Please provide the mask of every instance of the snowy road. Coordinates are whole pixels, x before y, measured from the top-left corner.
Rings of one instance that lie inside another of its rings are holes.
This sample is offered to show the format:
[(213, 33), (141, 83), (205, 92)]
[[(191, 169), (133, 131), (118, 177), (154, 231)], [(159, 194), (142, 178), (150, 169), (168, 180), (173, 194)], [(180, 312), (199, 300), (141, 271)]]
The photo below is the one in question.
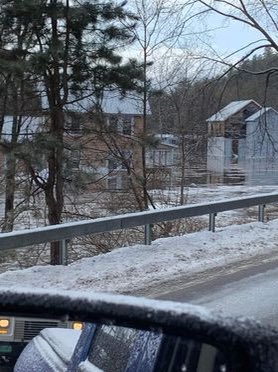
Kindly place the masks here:
[[(234, 316), (243, 316), (254, 317), (260, 320), (265, 324), (270, 324), (278, 328), (278, 262), (275, 261), (265, 267), (276, 267), (260, 273), (254, 273), (247, 277), (236, 279), (229, 283), (223, 283), (220, 278), (210, 283), (203, 283), (191, 288), (180, 290), (170, 294), (164, 295), (163, 298), (166, 298), (189, 303), (201, 305), (214, 310), (220, 311), (226, 314)], [(240, 272), (236, 274), (238, 277), (242, 276)]]

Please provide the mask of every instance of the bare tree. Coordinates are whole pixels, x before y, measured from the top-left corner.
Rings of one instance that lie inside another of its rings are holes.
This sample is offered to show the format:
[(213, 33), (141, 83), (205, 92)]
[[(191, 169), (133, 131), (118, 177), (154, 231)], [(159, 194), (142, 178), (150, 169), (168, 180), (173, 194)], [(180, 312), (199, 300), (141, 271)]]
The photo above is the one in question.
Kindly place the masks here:
[(161, 131), (175, 135), (179, 142), (178, 156), (173, 165), (180, 190), (180, 196), (179, 201), (182, 206), (186, 201), (186, 180), (189, 170), (193, 167), (201, 167), (205, 160), (204, 151), (206, 146), (207, 134), (206, 128), (204, 122), (209, 113), (210, 107), (216, 97), (211, 92), (211, 87), (207, 87), (207, 78), (206, 63), (196, 61), (193, 55), (189, 54), (176, 60), (176, 70), (171, 65), (171, 72), (164, 74), (169, 76), (169, 83), (166, 90), (162, 94), (157, 96), (153, 105), (157, 119), (160, 123)]
[[(221, 98), (223, 97), (229, 85), (233, 78), (238, 76), (238, 73), (245, 73), (245, 78), (253, 75), (259, 78), (266, 77), (262, 84), (261, 82), (260, 90), (264, 96), (259, 102), (265, 106), (267, 101), (268, 90), (270, 86), (270, 80), (273, 76), (273, 79), (277, 78), (278, 67), (276, 63), (270, 65), (259, 69), (253, 69), (247, 64), (251, 57), (255, 57), (258, 53), (262, 54), (271, 53), (278, 54), (278, 41), (277, 37), (278, 25), (278, 1), (268, 0), (197, 0), (192, 2), (195, 6), (196, 14), (201, 10), (207, 11), (208, 14), (214, 14), (221, 17), (228, 22), (233, 22), (246, 28), (254, 32), (254, 41), (245, 45), (226, 56), (220, 56), (214, 51), (211, 56), (205, 56), (211, 61), (222, 66), (222, 72), (217, 76), (217, 80), (221, 80), (224, 76), (226, 80), (222, 88)], [(266, 125), (262, 125), (264, 142), (268, 141), (271, 145), (272, 151), (276, 152), (276, 146), (273, 137)]]
[[(219, 15), (228, 20), (243, 24), (251, 30), (254, 30), (258, 36), (256, 40), (250, 44), (243, 46), (240, 50), (236, 50), (228, 56), (220, 58), (215, 57), (214, 61), (222, 64), (228, 67), (228, 71), (232, 68), (240, 68), (240, 64), (249, 57), (260, 50), (267, 48), (272, 48), (278, 53), (278, 43), (276, 34), (278, 30), (278, 2), (271, 0), (256, 0), (252, 1), (248, 0), (197, 0), (192, 2), (198, 7), (195, 14), (199, 14), (200, 10), (199, 6), (205, 11)], [(271, 74), (276, 72), (278, 68), (274, 67), (263, 71), (256, 72), (256, 74)], [(238, 51), (241, 54), (236, 58)]]
[(131, 8), (137, 16), (137, 26), (133, 31), (137, 43), (135, 44), (138, 49), (138, 56), (142, 58), (143, 70), (142, 98), (143, 116), (143, 131), (141, 141), (142, 175), (141, 183), (143, 192), (143, 201), (144, 209), (148, 209), (149, 204), (154, 205), (148, 192), (148, 174), (146, 160), (146, 151), (151, 142), (148, 138), (150, 130), (148, 126), (149, 105), (148, 103), (153, 89), (155, 88), (152, 83), (156, 63), (160, 60), (165, 60), (172, 50), (185, 35), (185, 29), (188, 23), (191, 21), (190, 10), (186, 5), (176, 0), (156, 0), (152, 1), (144, 0), (132, 0), (130, 3)]

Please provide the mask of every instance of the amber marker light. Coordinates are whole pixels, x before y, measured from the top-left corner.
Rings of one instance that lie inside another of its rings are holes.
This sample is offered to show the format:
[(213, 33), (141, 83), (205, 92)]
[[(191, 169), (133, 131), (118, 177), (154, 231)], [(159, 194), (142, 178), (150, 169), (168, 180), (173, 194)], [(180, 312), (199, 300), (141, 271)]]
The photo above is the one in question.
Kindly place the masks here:
[(83, 323), (81, 322), (73, 322), (72, 327), (74, 330), (82, 330), (83, 328)]

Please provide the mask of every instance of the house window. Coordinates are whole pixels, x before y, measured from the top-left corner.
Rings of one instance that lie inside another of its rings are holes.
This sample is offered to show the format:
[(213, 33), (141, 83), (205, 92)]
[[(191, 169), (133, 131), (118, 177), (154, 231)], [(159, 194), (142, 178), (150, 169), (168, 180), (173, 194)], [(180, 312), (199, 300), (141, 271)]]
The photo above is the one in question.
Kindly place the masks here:
[(119, 151), (119, 154), (115, 154), (111, 153), (108, 157), (108, 169), (109, 171), (116, 170), (124, 170), (128, 167), (126, 166), (130, 166), (132, 158), (132, 151), (127, 149), (123, 149)]
[(108, 160), (108, 170), (111, 171), (117, 169), (118, 169), (119, 163), (115, 158), (111, 157)]
[(212, 130), (213, 136), (220, 137), (218, 136), (223, 136), (223, 127), (221, 123), (215, 122), (217, 123), (213, 123), (212, 126)]
[(235, 136), (235, 132), (234, 131), (237, 125), (238, 124), (235, 124), (230, 122), (226, 124), (225, 131), (225, 137), (228, 138), (233, 138)]
[(110, 116), (108, 120), (109, 120), (109, 126), (108, 124), (109, 130), (113, 133), (117, 133), (118, 131), (119, 118), (116, 116)]
[(129, 166), (131, 165), (132, 155), (132, 151), (127, 149), (123, 149), (125, 150), (122, 150), (122, 153), (123, 161), (121, 165), (122, 170), (123, 169), (126, 169), (127, 164)]
[(132, 121), (130, 117), (126, 117), (124, 118), (123, 119), (123, 126), (122, 124), (123, 130), (123, 134), (126, 135), (131, 135), (132, 133)]
[(165, 166), (170, 165), (171, 161), (172, 160), (170, 151), (166, 150), (155, 150), (154, 155), (154, 164), (160, 166)]
[(117, 190), (117, 178), (115, 177), (109, 177), (107, 182), (107, 186), (109, 190)]
[(66, 127), (69, 132), (73, 134), (79, 134), (81, 133), (81, 129), (83, 125), (84, 121), (82, 115), (77, 113), (68, 113), (66, 117)]
[(114, 115), (110, 115), (108, 119), (108, 125), (109, 131), (113, 133), (117, 133), (125, 135), (131, 135), (133, 130), (133, 118), (129, 116)]
[(73, 149), (75, 150), (71, 150), (71, 163), (73, 168), (79, 168), (81, 157), (80, 150), (78, 149)]
[(107, 186), (108, 190), (128, 190), (130, 187), (130, 181), (128, 175), (125, 173), (123, 173), (116, 176), (109, 177), (107, 181)]
[(128, 190), (130, 187), (130, 181), (128, 176), (126, 175), (128, 174), (122, 174), (121, 179), (121, 188), (124, 190)]

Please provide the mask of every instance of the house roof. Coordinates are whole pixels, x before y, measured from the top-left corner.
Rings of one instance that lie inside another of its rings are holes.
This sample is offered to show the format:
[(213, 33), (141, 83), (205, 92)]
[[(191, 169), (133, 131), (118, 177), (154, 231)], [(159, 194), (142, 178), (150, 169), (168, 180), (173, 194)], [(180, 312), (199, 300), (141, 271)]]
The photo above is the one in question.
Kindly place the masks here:
[(207, 122), (211, 122), (224, 121), (228, 119), (231, 116), (235, 114), (246, 106), (253, 102), (254, 103), (260, 107), (261, 107), (257, 102), (251, 99), (247, 100), (233, 101), (216, 113), (206, 120)]
[[(120, 113), (124, 114), (141, 115), (143, 114), (143, 109), (142, 102), (139, 97), (131, 94), (127, 94), (126, 96), (122, 96), (119, 91), (107, 91), (103, 93), (103, 97), (100, 101), (101, 108), (104, 113), (109, 114), (116, 114)], [(76, 102), (72, 103), (66, 104), (66, 109), (70, 111), (87, 112), (95, 106), (96, 100), (94, 96), (92, 96), (83, 98)]]
[(270, 111), (272, 111), (278, 115), (278, 112), (271, 107), (264, 107), (266, 108), (262, 108), (258, 111), (250, 116), (246, 119), (244, 120), (249, 122), (251, 121), (255, 121), (257, 120), (266, 113)]
[[(136, 115), (143, 115), (143, 109), (142, 98), (137, 94), (132, 92), (128, 92), (125, 96), (121, 95), (120, 91), (117, 89), (105, 91), (101, 100), (100, 104), (103, 112), (109, 114), (119, 114), (117, 113)], [(89, 90), (85, 90), (81, 96), (75, 96), (72, 94), (69, 95), (65, 109), (72, 112), (86, 113), (90, 110), (95, 106), (97, 101), (95, 96)], [(38, 87), (41, 98), (41, 102), (43, 110), (48, 110), (49, 106), (45, 91), (45, 90), (42, 84)], [(147, 110), (147, 114), (150, 114), (150, 109), (148, 104)]]
[[(138, 95), (132, 94), (128, 94), (124, 97), (121, 96), (119, 92), (105, 92), (101, 104), (103, 112), (109, 114), (115, 114), (120, 113), (124, 114), (143, 115), (143, 108), (142, 99)], [(150, 109), (147, 106), (147, 113), (149, 114)]]

